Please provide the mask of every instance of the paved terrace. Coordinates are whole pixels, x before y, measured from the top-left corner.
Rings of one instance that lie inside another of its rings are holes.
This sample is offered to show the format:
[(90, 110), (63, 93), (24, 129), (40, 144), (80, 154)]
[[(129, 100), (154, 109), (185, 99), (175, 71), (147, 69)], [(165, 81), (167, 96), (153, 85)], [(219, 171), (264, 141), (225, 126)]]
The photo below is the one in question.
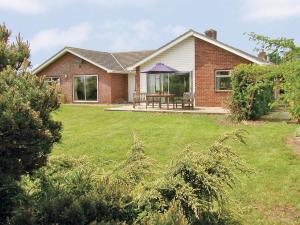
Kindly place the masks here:
[(167, 107), (164, 103), (160, 109), (157, 104), (153, 109), (152, 106), (153, 105), (149, 105), (147, 109), (145, 104), (141, 104), (133, 108), (133, 105), (127, 105), (117, 106), (105, 109), (107, 110), (105, 111), (123, 111), (142, 112), (162, 113), (175, 113), (194, 114), (228, 114), (229, 112), (228, 110), (220, 107), (196, 107), (193, 109), (184, 109), (178, 108), (173, 109), (172, 104), (168, 110)]

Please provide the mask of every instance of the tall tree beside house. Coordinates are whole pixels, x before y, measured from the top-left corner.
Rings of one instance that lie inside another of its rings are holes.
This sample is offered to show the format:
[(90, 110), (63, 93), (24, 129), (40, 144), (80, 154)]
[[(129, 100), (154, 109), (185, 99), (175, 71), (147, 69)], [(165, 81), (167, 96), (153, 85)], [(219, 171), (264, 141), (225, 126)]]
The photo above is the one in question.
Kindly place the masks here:
[(256, 46), (254, 50), (259, 51), (266, 51), (268, 57), (271, 62), (278, 65), (284, 63), (294, 61), (300, 61), (300, 47), (296, 45), (294, 39), (290, 39), (282, 37), (280, 38), (272, 38), (252, 32), (248, 35), (250, 40), (255, 42)]
[(289, 111), (292, 117), (300, 122), (300, 93), (299, 89), (300, 71), (300, 47), (296, 45), (294, 39), (283, 38), (275, 38), (275, 39), (253, 33), (249, 33), (250, 40), (255, 41), (257, 45), (256, 49), (261, 49), (265, 50), (271, 62), (277, 65), (273, 67), (273, 71), (270, 74), (272, 79), (276, 81), (275, 84), (277, 83), (277, 90), (281, 89), (281, 93), (277, 99), (277, 104), (281, 105), (285, 105)]
[(0, 71), (1, 71), (7, 67), (5, 66), (10, 66), (15, 69), (18, 70), (20, 69), (24, 61), (29, 59), (30, 55), (29, 43), (27, 41), (23, 41), (23, 40), (20, 34), (17, 35), (15, 42), (10, 42), (10, 40), (12, 33), (6, 26), (5, 24), (1, 25), (0, 26)]
[(19, 34), (15, 43), (10, 43), (9, 40), (11, 33), (3, 24), (0, 28), (0, 121), (0, 196), (1, 200), (0, 209), (0, 224), (5, 224), (5, 220), (17, 202), (16, 194), (19, 190), (16, 183), (23, 174), (30, 174), (35, 170), (45, 165), (48, 156), (54, 143), (60, 140), (61, 123), (54, 121), (51, 117), (51, 113), (59, 108), (60, 102), (55, 85), (49, 85), (44, 81), (43, 77), (38, 77), (27, 71), (29, 63), (29, 44), (23, 41)]

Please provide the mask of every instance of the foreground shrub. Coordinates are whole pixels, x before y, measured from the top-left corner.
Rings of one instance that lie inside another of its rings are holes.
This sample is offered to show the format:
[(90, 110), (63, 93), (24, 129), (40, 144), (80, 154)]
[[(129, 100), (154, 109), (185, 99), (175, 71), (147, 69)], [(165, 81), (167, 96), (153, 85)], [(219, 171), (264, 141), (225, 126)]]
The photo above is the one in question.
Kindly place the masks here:
[(173, 202), (168, 210), (164, 213), (156, 213), (152, 214), (144, 219), (142, 222), (142, 224), (149, 225), (155, 224), (156, 225), (187, 225), (188, 223), (188, 221), (185, 216), (182, 210), (177, 204)]
[(70, 224), (74, 225), (89, 224), (95, 221), (99, 221), (110, 224), (109, 221), (119, 221), (133, 223), (137, 215), (137, 208), (127, 187), (119, 184), (111, 183), (108, 178), (101, 177), (96, 167), (85, 157), (79, 159), (62, 157), (52, 157), (47, 165), (39, 170), (30, 177), (24, 177), (21, 184), (25, 193), (21, 206), (14, 212), (14, 216), (10, 219), (10, 224), (20, 224), (20, 220), (28, 221), (28, 224), (58, 224), (65, 225)]
[(190, 224), (220, 224), (228, 215), (226, 208), (226, 204), (228, 200), (227, 188), (233, 188), (237, 181), (236, 170), (246, 174), (249, 171), (241, 160), (229, 146), (225, 145), (226, 141), (233, 139), (243, 142), (243, 131), (239, 131), (234, 133), (226, 135), (215, 142), (206, 152), (200, 151), (192, 151), (189, 147), (175, 160), (161, 179), (145, 188), (139, 200), (139, 205), (143, 212), (139, 218), (146, 218), (157, 212), (164, 213), (169, 210), (174, 201), (183, 210), (183, 214)]
[[(45, 165), (48, 156), (54, 143), (60, 140), (61, 123), (52, 120), (51, 113), (59, 108), (59, 98), (55, 87), (47, 85), (44, 80), (24, 71), (17, 71), (11, 68), (8, 68), (0, 72), (0, 153), (0, 175), (1, 179), (0, 186), (1, 203), (5, 209), (1, 210), (0, 215), (0, 223), (5, 223), (5, 217), (9, 216), (13, 207), (18, 207), (15, 194), (11, 194), (12, 189), (17, 190), (16, 182), (22, 174), (30, 174), (35, 170)], [(5, 185), (5, 180), (10, 182)], [(14, 184), (16, 187), (12, 187)]]
[(263, 66), (248, 64), (250, 65), (240, 65), (235, 68), (232, 73), (232, 94), (228, 105), (231, 112), (232, 118), (239, 121), (244, 120), (249, 120), (256, 119), (270, 112), (272, 104), (274, 101), (274, 92), (273, 90), (274, 82), (273, 78), (269, 76), (270, 71), (272, 70), (272, 66)]
[(145, 155), (143, 142), (135, 135), (134, 136), (133, 144), (128, 154), (127, 159), (120, 163), (115, 169), (112, 174), (112, 177), (116, 183), (134, 187), (135, 186), (144, 179), (153, 175), (154, 165), (154, 161)]
[(59, 108), (59, 97), (55, 86), (48, 85), (43, 79), (24, 71), (18, 73), (15, 69), (9, 68), (0, 73), (0, 138), (1, 142), (0, 149), (0, 173), (10, 176), (17, 179), (23, 174), (29, 173), (45, 165), (47, 157), (54, 143), (60, 140), (61, 123), (52, 120), (51, 113)]
[(55, 87), (47, 85), (42, 78), (37, 77), (29, 72), (26, 72), (30, 63), (29, 59), (30, 55), (29, 43), (23, 40), (19, 33), (14, 42), (11, 38), (12, 33), (4, 24), (0, 26), (0, 191), (1, 201), (0, 224), (6, 224), (5, 218), (9, 216), (14, 207), (18, 207), (19, 200), (17, 197), (19, 188), (16, 183), (20, 178), (21, 175), (31, 173), (45, 164), (53, 144), (60, 140), (61, 123), (52, 120), (50, 114), (59, 107), (59, 98)]
[(19, 200), (20, 194), (22, 191), (15, 180), (9, 176), (1, 175), (0, 176), (0, 200), (1, 198), (0, 205), (0, 224), (5, 224), (6, 222), (6, 217), (10, 215), (12, 210), (20, 204), (18, 204)]
[(156, 178), (149, 179), (149, 174), (153, 174), (150, 170), (155, 170), (150, 159), (144, 153), (142, 144), (136, 137), (127, 159), (122, 162), (110, 176), (101, 176), (99, 169), (86, 158), (73, 159), (62, 157), (51, 158), (48, 164), (34, 173), (31, 177), (27, 176), (23, 179), (21, 185), (24, 191), (21, 207), (14, 211), (14, 216), (10, 219), (10, 224), (20, 224), (24, 219), (24, 224), (58, 224), (63, 225), (72, 224), (88, 224), (92, 223), (103, 224), (198, 224), (227, 224), (235, 219), (237, 212), (228, 209), (228, 189), (233, 187), (238, 180), (237, 171), (244, 173), (249, 172), (243, 162), (227, 143), (232, 140), (244, 141), (244, 131), (238, 131), (219, 138), (207, 151), (194, 151), (192, 146), (187, 147), (166, 170), (160, 173), (155, 173)]

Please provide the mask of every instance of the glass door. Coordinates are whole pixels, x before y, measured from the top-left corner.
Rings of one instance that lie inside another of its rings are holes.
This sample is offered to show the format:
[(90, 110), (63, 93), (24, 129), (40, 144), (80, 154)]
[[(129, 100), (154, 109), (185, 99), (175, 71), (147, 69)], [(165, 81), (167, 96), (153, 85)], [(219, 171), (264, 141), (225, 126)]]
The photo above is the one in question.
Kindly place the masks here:
[(180, 73), (176, 74), (147, 74), (147, 92), (150, 93), (159, 93), (157, 92), (175, 94), (175, 96), (182, 97), (184, 92), (190, 92), (191, 82), (191, 73)]
[(169, 93), (174, 94), (175, 94), (176, 97), (182, 97), (184, 92), (190, 92), (190, 73), (187, 73), (183, 74), (178, 74), (170, 75), (169, 78)]
[(94, 102), (98, 101), (98, 76), (96, 75), (75, 75), (73, 79), (73, 97), (74, 101), (81, 101)]
[(147, 92), (150, 93), (155, 93), (164, 92), (168, 93), (168, 74), (147, 74)]

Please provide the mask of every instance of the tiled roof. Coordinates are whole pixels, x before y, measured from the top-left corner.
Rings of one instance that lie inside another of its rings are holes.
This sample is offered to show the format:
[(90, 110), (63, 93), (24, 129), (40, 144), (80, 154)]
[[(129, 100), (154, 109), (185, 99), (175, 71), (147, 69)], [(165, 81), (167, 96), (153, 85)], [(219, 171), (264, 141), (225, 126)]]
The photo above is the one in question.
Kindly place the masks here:
[(146, 51), (140, 51), (122, 52), (115, 52), (111, 53), (124, 68), (126, 68), (134, 64), (144, 58), (148, 56), (154, 52), (154, 50), (150, 50)]
[(145, 51), (114, 52), (106, 52), (91, 50), (84, 49), (72, 47), (66, 47), (57, 53), (49, 59), (39, 66), (33, 70), (34, 74), (38, 72), (63, 55), (68, 52), (77, 56), (111, 73), (126, 73), (130, 70), (134, 70), (136, 66), (138, 66), (144, 63), (167, 49), (172, 46), (178, 43), (186, 38), (193, 36), (201, 39), (224, 49), (249, 60), (249, 61), (263, 65), (269, 64), (269, 62), (261, 59), (255, 56), (231, 46), (217, 40), (208, 37), (200, 33), (193, 30), (190, 30), (183, 34), (159, 48), (155, 50)]
[(154, 52), (155, 51), (142, 51), (120, 52), (105, 52), (90, 50), (71, 47), (67, 47), (65, 48), (85, 58), (110, 70), (115, 71), (124, 71), (127, 67), (132, 65)]

